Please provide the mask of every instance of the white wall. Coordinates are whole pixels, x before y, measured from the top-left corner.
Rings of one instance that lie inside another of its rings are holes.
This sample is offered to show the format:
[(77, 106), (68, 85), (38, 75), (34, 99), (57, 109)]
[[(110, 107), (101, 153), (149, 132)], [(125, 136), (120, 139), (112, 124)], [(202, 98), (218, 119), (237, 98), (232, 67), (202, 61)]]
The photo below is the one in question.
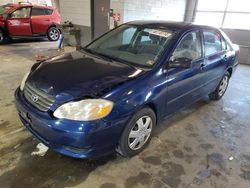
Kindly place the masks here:
[(118, 23), (121, 24), (125, 22), (136, 20), (158, 20), (179, 21), (183, 21), (185, 16), (186, 4), (187, 0), (110, 0), (111, 2), (111, 9), (114, 9), (114, 13), (120, 13), (121, 15), (121, 21)]
[(186, 0), (124, 0), (124, 16), (125, 14), (124, 21), (126, 22), (136, 20), (159, 20), (178, 21), (183, 21), (184, 19), (185, 12), (186, 6)]
[(90, 0), (71, 0), (73, 1), (67, 0), (60, 0), (59, 3), (60, 8), (60, 12), (62, 19), (62, 21), (66, 21), (67, 20), (72, 21), (73, 25), (74, 24), (85, 26), (91, 26), (91, 9)]
[(250, 66), (250, 31), (248, 30), (230, 29), (223, 29), (223, 30), (229, 37), (232, 41), (232, 42), (237, 44), (240, 45), (240, 58), (239, 62), (243, 64), (249, 64)]
[[(50, 6), (52, 5), (51, 0), (28, 0), (28, 2), (31, 2), (33, 4), (39, 5), (43, 5), (47, 4), (46, 5)], [(27, 2), (27, 0), (0, 0), (0, 5), (3, 5), (9, 3), (14, 3), (23, 2)]]
[(120, 13), (121, 17), (121, 19), (119, 23), (123, 23), (124, 21), (124, 0), (110, 0), (110, 8), (114, 10), (114, 13)]
[(13, 3), (13, 1), (11, 0), (0, 0), (0, 5), (3, 5), (9, 3)]

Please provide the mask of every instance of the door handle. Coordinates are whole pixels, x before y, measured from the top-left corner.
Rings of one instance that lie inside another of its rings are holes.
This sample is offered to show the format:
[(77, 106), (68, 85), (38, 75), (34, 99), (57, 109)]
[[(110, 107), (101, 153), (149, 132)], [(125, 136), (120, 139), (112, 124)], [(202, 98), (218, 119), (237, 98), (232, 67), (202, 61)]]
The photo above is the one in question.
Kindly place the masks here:
[(45, 19), (45, 21), (51, 21), (49, 19)]
[(200, 69), (203, 70), (204, 70), (204, 69), (206, 65), (205, 63), (201, 63), (200, 65)]
[(224, 55), (223, 58), (223, 60), (227, 61), (228, 60), (228, 56), (226, 55)]

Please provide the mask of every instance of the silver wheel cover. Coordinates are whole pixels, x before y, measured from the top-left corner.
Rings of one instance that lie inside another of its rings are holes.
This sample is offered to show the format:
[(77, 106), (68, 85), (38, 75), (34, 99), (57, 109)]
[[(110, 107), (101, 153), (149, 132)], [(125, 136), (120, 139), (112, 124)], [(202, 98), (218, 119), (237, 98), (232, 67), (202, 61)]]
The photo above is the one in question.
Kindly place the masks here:
[(136, 121), (136, 123), (132, 128), (130, 131), (128, 138), (128, 144), (129, 148), (133, 150), (137, 150), (143, 147), (148, 140), (152, 132), (152, 128), (153, 124), (151, 117), (147, 116), (144, 116), (142, 117)]
[(228, 78), (229, 80), (228, 76), (224, 76), (224, 77), (221, 82), (219, 88), (219, 93), (218, 91), (219, 96), (222, 96), (225, 92), (227, 88), (228, 84)]

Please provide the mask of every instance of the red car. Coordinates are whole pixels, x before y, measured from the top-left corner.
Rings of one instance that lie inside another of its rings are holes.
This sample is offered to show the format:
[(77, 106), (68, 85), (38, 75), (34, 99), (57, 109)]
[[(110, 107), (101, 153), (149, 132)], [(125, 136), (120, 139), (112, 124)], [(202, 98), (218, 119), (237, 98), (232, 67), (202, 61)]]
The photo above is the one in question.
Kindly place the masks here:
[(40, 6), (29, 4), (24, 4), (18, 3), (20, 4), (8, 4), (0, 7), (0, 43), (3, 43), (6, 38), (40, 37), (47, 36), (50, 41), (57, 41), (60, 36), (60, 31), (57, 26), (59, 25), (61, 20), (60, 16), (58, 12), (55, 8), (46, 6)]

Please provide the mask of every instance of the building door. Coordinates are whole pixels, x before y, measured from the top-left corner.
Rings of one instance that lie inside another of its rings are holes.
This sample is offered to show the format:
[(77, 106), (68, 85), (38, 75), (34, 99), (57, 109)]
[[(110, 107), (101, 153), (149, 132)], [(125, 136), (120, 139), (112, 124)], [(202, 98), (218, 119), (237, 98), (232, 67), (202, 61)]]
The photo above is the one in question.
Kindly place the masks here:
[(93, 0), (92, 10), (93, 10), (92, 16), (93, 16), (92, 22), (93, 30), (93, 37), (96, 38), (103, 34), (109, 30), (109, 16), (110, 4), (110, 0)]

